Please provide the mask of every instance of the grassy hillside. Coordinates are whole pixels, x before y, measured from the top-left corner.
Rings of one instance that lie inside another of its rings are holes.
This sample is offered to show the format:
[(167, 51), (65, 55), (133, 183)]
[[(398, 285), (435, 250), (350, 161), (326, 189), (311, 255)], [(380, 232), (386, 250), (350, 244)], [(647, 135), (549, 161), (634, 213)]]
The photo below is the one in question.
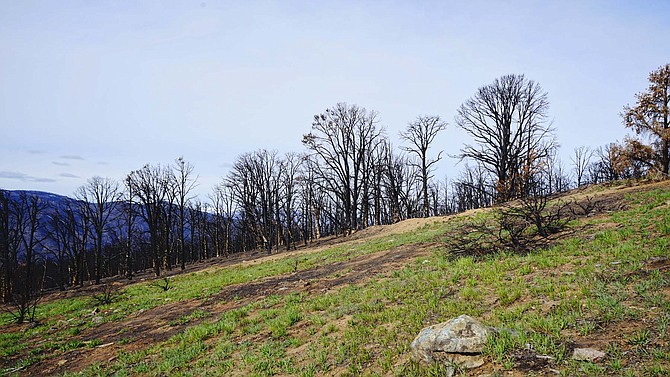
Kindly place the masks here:
[[(546, 247), (524, 254), (491, 250), (494, 210), (480, 210), (449, 217), (411, 220), (390, 226), (369, 228), (341, 242), (245, 261), (230, 261), (170, 278), (168, 291), (163, 289), (164, 279), (115, 286), (111, 303), (103, 304), (89, 291), (46, 298), (37, 311), (38, 325), (14, 325), (9, 315), (0, 314), (0, 370), (9, 375), (258, 375), (294, 375), (298, 376), (349, 375), (430, 376), (442, 374), (441, 366), (420, 366), (410, 359), (409, 344), (421, 328), (465, 313), (501, 330), (486, 345), (487, 364), (466, 374), (471, 375), (669, 375), (670, 362), (670, 181), (636, 186), (622, 184), (579, 191), (559, 200), (596, 204), (590, 214), (571, 221), (563, 232), (552, 236)], [(485, 245), (490, 252), (455, 256), (448, 244), (465, 229), (472, 229), (469, 236)], [(607, 352), (607, 357), (596, 363), (574, 361), (570, 357), (574, 347), (592, 347)]]

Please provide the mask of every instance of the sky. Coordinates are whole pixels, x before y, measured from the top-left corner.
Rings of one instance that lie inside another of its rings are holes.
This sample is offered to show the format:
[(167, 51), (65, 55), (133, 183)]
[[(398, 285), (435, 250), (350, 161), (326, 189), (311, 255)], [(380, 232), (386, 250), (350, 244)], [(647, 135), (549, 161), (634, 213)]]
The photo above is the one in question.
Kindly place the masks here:
[[(506, 74), (523, 74), (547, 91), (550, 104), (549, 117), (556, 131), (564, 164), (569, 168), (572, 149), (582, 145), (596, 147), (622, 139), (627, 133), (619, 115), (624, 105), (634, 103), (636, 93), (646, 90), (648, 73), (670, 62), (670, 1), (501, 1), (48, 1), (0, 0), (0, 189), (41, 190), (69, 196), (94, 175), (120, 180), (145, 164), (169, 164), (181, 156), (195, 166), (199, 184), (194, 192), (204, 200), (239, 155), (264, 148), (282, 153), (303, 151), (302, 135), (310, 131), (312, 117), (342, 101), (376, 111), (390, 139), (399, 147), (398, 133), (420, 115), (438, 115), (449, 124), (434, 142), (432, 150), (454, 155), (469, 138), (453, 121), (459, 106), (481, 87)], [(454, 158), (440, 160), (436, 176), (455, 178), (463, 166)]]

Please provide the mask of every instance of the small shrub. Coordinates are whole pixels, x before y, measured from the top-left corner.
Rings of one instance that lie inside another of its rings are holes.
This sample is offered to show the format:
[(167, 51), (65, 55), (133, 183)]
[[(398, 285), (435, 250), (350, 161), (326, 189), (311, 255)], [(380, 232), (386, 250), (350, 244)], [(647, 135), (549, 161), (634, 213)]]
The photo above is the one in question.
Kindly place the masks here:
[(112, 303), (117, 298), (118, 294), (118, 287), (113, 284), (109, 283), (107, 284), (103, 284), (97, 293), (92, 296), (97, 305), (108, 305)]
[(163, 278), (155, 280), (151, 285), (160, 289), (165, 292), (169, 291), (173, 286), (172, 286), (170, 277), (166, 276), (163, 277)]

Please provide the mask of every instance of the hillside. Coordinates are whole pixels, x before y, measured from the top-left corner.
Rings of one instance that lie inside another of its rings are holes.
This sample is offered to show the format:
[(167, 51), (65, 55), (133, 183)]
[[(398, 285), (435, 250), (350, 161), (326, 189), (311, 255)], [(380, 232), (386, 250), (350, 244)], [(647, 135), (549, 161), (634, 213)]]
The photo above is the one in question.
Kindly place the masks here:
[[(542, 241), (543, 247), (522, 254), (489, 249), (495, 209), (483, 209), (446, 217), (408, 220), (394, 225), (368, 228), (345, 239), (324, 240), (319, 244), (273, 255), (246, 254), (191, 267), (187, 272), (159, 280), (145, 276), (138, 282), (108, 281), (111, 303), (102, 303), (100, 287), (47, 295), (38, 308), (38, 325), (14, 325), (9, 315), (0, 313), (0, 373), (10, 375), (193, 375), (258, 376), (281, 375), (311, 376), (334, 375), (434, 376), (445, 373), (441, 366), (422, 366), (411, 360), (409, 344), (422, 328), (465, 313), (501, 330), (486, 343), (486, 365), (463, 373), (470, 375), (669, 375), (670, 363), (670, 181), (633, 184), (623, 183), (577, 190), (555, 200), (591, 208), (569, 222), (564, 230)], [(571, 360), (575, 348), (593, 347), (608, 354), (596, 363)], [(462, 237), (483, 240), (478, 253), (453, 253), (454, 241)]]

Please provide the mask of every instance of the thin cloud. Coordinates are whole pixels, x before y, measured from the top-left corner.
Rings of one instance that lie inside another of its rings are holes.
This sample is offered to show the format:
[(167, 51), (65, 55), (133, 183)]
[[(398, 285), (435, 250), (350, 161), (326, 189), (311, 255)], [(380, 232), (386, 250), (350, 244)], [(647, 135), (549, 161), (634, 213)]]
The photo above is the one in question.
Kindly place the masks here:
[(30, 182), (49, 183), (56, 182), (56, 180), (49, 178), (43, 178), (31, 176), (27, 174), (21, 172), (13, 171), (0, 171), (0, 178), (18, 180), (24, 182)]
[(100, 161), (96, 163), (98, 164), (96, 165), (100, 165), (104, 166), (109, 165), (109, 163), (104, 161)]
[(33, 177), (32, 180), (32, 182), (45, 183), (52, 183), (57, 181), (55, 179), (45, 178), (37, 178)]
[(42, 154), (45, 152), (41, 150), (28, 150), (28, 153), (31, 154)]
[(69, 178), (80, 178), (80, 177), (74, 174), (68, 173), (63, 173), (59, 174), (60, 177)]
[(75, 160), (85, 160), (82, 156), (76, 155), (64, 155), (59, 157), (62, 159)]
[(12, 171), (0, 171), (0, 178), (11, 179), (19, 180), (24, 182), (29, 180), (31, 177), (24, 173)]
[(52, 161), (53, 164), (59, 166), (70, 166), (70, 164), (66, 162), (56, 161)]

